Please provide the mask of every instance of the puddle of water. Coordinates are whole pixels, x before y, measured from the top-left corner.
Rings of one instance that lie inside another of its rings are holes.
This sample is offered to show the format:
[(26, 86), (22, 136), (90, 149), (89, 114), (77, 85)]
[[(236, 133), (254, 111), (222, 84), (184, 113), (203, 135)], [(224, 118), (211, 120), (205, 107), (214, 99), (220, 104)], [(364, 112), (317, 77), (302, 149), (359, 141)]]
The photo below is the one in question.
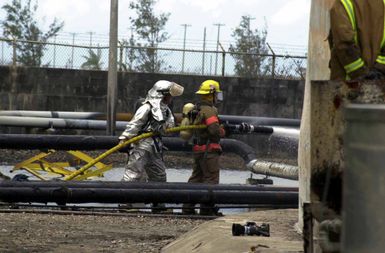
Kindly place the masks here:
[[(246, 184), (246, 179), (250, 177), (251, 173), (248, 171), (224, 170), (220, 170), (220, 184)], [(190, 176), (192, 171), (191, 169), (167, 169), (167, 178), (168, 182), (186, 182)], [(106, 172), (103, 178), (98, 178), (98, 180), (105, 181), (121, 181), (124, 171), (124, 167), (119, 167)], [(277, 186), (298, 187), (298, 181), (284, 179), (280, 178), (272, 177), (270, 178), (274, 180), (274, 185)], [(17, 174), (25, 174), (29, 176), (31, 180), (39, 180), (27, 173), (22, 173), (22, 171), (17, 171), (13, 173), (10, 173), (12, 166), (0, 166), (0, 172), (11, 177)], [(234, 208), (230, 209), (220, 209), (225, 214), (232, 214), (236, 213), (247, 212), (249, 209), (241, 208)], [(253, 178), (262, 178), (262, 176), (253, 174)], [(101, 204), (96, 204), (84, 204), (85, 206), (90, 205), (94, 206)], [(108, 205), (102, 204), (108, 206), (117, 206), (115, 205)]]

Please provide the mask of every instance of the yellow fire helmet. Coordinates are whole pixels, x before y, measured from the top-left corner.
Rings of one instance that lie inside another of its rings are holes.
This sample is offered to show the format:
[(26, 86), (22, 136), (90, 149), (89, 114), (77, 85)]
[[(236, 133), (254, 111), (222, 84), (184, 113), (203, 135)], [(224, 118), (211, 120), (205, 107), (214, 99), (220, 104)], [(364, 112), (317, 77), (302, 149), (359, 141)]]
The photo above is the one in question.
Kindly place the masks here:
[(205, 80), (201, 85), (199, 89), (196, 93), (197, 94), (210, 94), (223, 92), (220, 90), (220, 86), (219, 82), (218, 82), (214, 80)]

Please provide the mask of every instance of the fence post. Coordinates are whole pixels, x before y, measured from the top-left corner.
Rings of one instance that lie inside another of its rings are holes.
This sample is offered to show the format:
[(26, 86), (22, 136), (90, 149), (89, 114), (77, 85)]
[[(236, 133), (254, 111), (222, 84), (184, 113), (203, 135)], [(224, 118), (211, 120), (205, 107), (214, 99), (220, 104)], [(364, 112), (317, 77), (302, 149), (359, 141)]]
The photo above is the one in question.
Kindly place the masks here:
[(222, 52), (222, 76), (225, 76), (225, 61), (226, 53), (221, 43), (218, 44), (220, 45)]
[(57, 35), (55, 35), (54, 38), (54, 50), (53, 55), (54, 53), (53, 58), (53, 66), (55, 69), (56, 61), (56, 39)]
[(210, 75), (212, 75), (212, 55), (210, 55), (210, 66), (209, 71), (210, 69), (209, 74)]
[(74, 53), (75, 39), (75, 35), (77, 34), (73, 33), (72, 34), (72, 43), (71, 58), (71, 69), (75, 68), (74, 67)]
[(16, 64), (16, 56), (17, 58), (16, 53), (16, 38), (13, 38), (12, 45), (13, 49), (12, 62), (12, 63), (15, 68)]
[(203, 45), (202, 63), (202, 75), (204, 75), (205, 69), (205, 58), (206, 42), (206, 26), (204, 29)]
[(275, 53), (269, 44), (270, 43), (266, 43), (272, 53), (272, 58), (273, 56), (272, 63), (272, 74), (271, 72), (272, 76), (272, 79), (275, 79), (275, 67), (276, 57)]
[(225, 61), (226, 53), (224, 50), (222, 53), (222, 76), (225, 76)]
[(119, 48), (119, 71), (122, 71), (123, 63), (123, 49), (124, 51), (123, 44), (119, 41), (118, 40)]
[(2, 44), (1, 48), (2, 46), (2, 65), (4, 65), (4, 41), (2, 40), (1, 44)]

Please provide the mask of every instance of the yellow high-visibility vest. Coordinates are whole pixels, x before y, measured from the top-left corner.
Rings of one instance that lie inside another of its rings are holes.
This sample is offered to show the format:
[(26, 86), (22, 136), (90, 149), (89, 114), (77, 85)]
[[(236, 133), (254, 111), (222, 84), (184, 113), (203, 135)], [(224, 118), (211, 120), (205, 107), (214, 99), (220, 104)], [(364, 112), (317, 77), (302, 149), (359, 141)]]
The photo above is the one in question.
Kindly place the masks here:
[[(351, 22), (354, 33), (354, 40), (357, 46), (358, 46), (358, 42), (357, 25), (354, 10), (354, 6), (351, 0), (340, 0), (343, 5), (348, 15), (350, 22)], [(347, 75), (346, 74), (346, 79), (349, 80), (350, 79), (349, 74), (350, 73), (355, 71), (364, 66), (365, 64), (362, 58), (361, 57), (356, 60), (344, 66), (345, 71)]]
[[(358, 46), (358, 41), (357, 26), (354, 9), (354, 6), (351, 0), (340, 0), (343, 5), (348, 15), (350, 21), (352, 25), (353, 30), (355, 34), (354, 39), (357, 46)], [(347, 74), (347, 79), (350, 79), (349, 78), (348, 74), (364, 66), (365, 64), (361, 57), (357, 59), (357, 60), (344, 66), (344, 68)], [(378, 55), (376, 59), (376, 62), (385, 65), (385, 56), (379, 55)], [(383, 37), (381, 43), (380, 49), (383, 49), (385, 45), (385, 14), (384, 16), (384, 28)], [(383, 0), (384, 4), (384, 14), (385, 12), (385, 0)]]

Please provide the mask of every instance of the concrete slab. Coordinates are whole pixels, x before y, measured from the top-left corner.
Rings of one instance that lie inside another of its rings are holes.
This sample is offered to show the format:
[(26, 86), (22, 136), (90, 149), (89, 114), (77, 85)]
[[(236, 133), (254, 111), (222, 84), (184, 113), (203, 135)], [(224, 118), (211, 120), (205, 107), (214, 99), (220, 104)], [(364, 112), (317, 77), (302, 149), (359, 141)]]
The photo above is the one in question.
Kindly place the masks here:
[[(278, 252), (303, 252), (303, 246), (302, 237), (294, 229), (294, 225), (298, 220), (298, 209), (288, 209), (286, 210), (271, 210), (251, 212), (227, 216), (216, 219), (203, 224), (195, 228), (182, 236), (162, 249), (161, 253), (186, 253), (190, 252), (199, 253), (211, 253), (216, 252), (227, 253), (234, 253), (259, 252), (263, 253)], [(244, 224), (248, 221), (253, 221), (258, 224), (265, 223), (270, 223), (270, 237), (252, 236), (232, 236), (232, 223)]]

